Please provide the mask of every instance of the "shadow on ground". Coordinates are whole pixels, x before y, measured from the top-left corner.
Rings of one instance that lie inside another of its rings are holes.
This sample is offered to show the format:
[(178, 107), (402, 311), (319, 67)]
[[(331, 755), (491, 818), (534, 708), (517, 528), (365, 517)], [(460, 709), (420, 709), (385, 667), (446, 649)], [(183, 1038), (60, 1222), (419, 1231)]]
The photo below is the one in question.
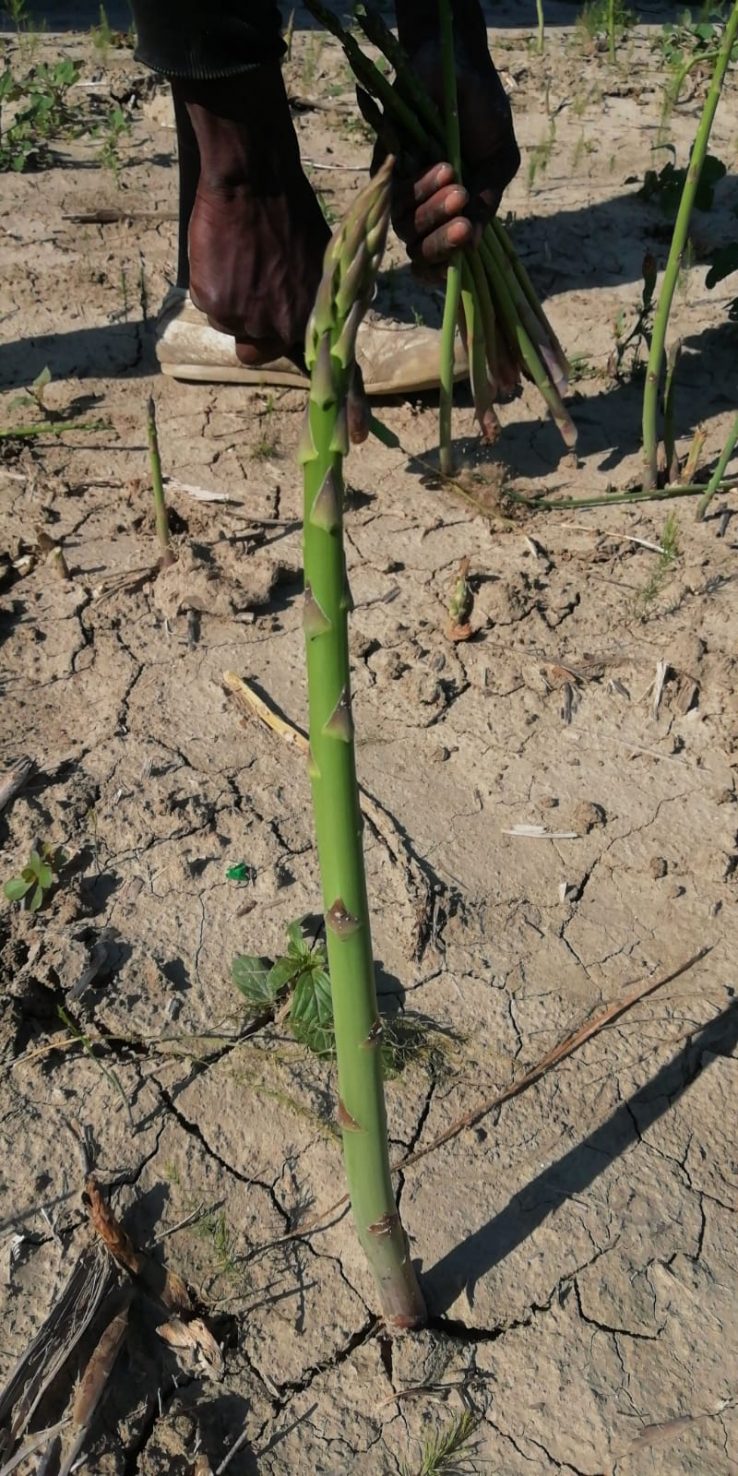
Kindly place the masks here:
[(561, 1203), (586, 1192), (596, 1179), (619, 1157), (638, 1142), (649, 1127), (668, 1111), (716, 1056), (730, 1056), (738, 1043), (738, 1001), (733, 1000), (717, 1017), (699, 1031), (643, 1088), (621, 1104), (605, 1123), (529, 1183), (499, 1214), (489, 1221), (424, 1274), (423, 1281), (430, 1309), (437, 1315), (447, 1311), (464, 1288), (473, 1306), (475, 1284), (529, 1237)]

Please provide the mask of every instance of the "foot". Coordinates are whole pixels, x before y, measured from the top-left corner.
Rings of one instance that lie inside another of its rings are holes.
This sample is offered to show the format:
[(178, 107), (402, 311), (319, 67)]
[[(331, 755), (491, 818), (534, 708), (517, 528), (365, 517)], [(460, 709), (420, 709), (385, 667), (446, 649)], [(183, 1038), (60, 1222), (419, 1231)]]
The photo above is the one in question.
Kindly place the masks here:
[(322, 272), (323, 256), (330, 232), (312, 188), (303, 172), (280, 68), (275, 64), (255, 68), (245, 74), (205, 82), (174, 81), (175, 104), (186, 110), (199, 154), (199, 177), (189, 222), (188, 246), (189, 290), (193, 302), (213, 327), (232, 336), (238, 361), (252, 367), (281, 356), (302, 358), (305, 328)]
[[(181, 380), (303, 387), (310, 381), (294, 360), (281, 353), (258, 364), (245, 363), (233, 335), (216, 330), (184, 289), (174, 287), (167, 295), (157, 322), (157, 356), (163, 372)], [(440, 330), (422, 323), (412, 326), (370, 309), (360, 327), (357, 342), (357, 360), (363, 374), (365, 392), (372, 397), (399, 395), (436, 388), (439, 384)], [(455, 378), (466, 378), (468, 367), (461, 339), (456, 337)]]

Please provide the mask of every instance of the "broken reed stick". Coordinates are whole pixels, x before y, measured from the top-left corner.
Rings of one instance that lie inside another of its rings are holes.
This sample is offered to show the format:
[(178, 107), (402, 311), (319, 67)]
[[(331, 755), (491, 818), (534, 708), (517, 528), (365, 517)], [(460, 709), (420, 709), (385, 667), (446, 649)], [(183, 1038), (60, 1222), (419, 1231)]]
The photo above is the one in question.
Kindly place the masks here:
[[(667, 975), (641, 984), (589, 1021), (584, 1022), (519, 1078), (459, 1118), (428, 1144), (407, 1154), (392, 1165), (393, 1172), (400, 1172), (413, 1167), (464, 1131), (475, 1126), (492, 1111), (529, 1090), (554, 1068), (641, 1001), (685, 974), (711, 952), (711, 945), (706, 945)], [(344, 1195), (304, 1225), (251, 1252), (251, 1259), (278, 1245), (306, 1236), (323, 1227), (334, 1215), (348, 1205), (348, 1196)]]
[(150, 394), (147, 406), (147, 436), (157, 537), (161, 548), (160, 568), (170, 567), (174, 562), (163, 481), (156, 417), (156, 407), (154, 397)]

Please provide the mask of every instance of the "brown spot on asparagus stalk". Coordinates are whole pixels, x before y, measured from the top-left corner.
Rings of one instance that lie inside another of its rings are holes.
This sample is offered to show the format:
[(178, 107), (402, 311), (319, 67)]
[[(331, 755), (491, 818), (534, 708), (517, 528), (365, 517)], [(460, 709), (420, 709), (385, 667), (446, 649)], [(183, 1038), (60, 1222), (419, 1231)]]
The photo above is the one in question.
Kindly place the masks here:
[(338, 898), (333, 903), (325, 915), (326, 924), (337, 937), (344, 939), (353, 935), (360, 927), (359, 920), (349, 912), (342, 900)]
[(337, 1120), (338, 1124), (343, 1131), (355, 1133), (359, 1133), (363, 1131), (360, 1125), (351, 1115), (346, 1108), (341, 1098), (339, 1097), (337, 1115)]

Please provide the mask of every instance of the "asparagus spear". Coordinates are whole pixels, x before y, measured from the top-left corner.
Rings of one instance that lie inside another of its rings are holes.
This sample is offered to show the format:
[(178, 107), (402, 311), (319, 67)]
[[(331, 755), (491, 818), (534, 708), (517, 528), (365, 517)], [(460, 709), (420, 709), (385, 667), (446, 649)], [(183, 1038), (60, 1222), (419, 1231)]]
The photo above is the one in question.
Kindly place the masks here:
[(305, 587), (304, 624), (307, 653), (311, 782), (324, 905), (335, 1028), (339, 1094), (338, 1119), (342, 1132), (347, 1179), (358, 1236), (375, 1277), (386, 1323), (397, 1329), (422, 1326), (426, 1313), (396, 1204), (390, 1172), (380, 1046), (382, 1032), (377, 1007), (355, 759), (348, 648), (347, 613), (351, 606), (344, 558), (342, 460), (347, 451), (346, 404), (358, 327), (369, 300), (384, 246), (389, 218), (391, 158), (357, 199), (327, 248), (322, 281), (307, 332), (306, 360), (311, 373), (310, 397), (299, 457), (305, 470), (304, 549)]
[(692, 211), (706, 155), (712, 126), (728, 68), (738, 36), (738, 0), (735, 0), (725, 26), (713, 74), (695, 139), (680, 202), (657, 306), (647, 367), (643, 401), (642, 422), (645, 485), (649, 487), (656, 487), (658, 468), (657, 406), (669, 317), (687, 240)]

